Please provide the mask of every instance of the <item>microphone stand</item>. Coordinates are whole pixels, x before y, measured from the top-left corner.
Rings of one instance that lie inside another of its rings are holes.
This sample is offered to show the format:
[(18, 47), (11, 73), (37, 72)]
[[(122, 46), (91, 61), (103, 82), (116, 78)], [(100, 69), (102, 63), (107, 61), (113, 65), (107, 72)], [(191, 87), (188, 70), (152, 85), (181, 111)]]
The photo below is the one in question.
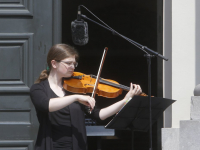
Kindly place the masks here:
[[(149, 150), (153, 150), (152, 145), (152, 116), (151, 112), (152, 114), (151, 107), (151, 58), (155, 57), (156, 56), (161, 58), (165, 60), (166, 61), (167, 61), (169, 60), (157, 52), (154, 51), (145, 46), (142, 45), (124, 36), (114, 30), (99, 23), (93, 20), (82, 14), (80, 14), (80, 17), (90, 21), (110, 31), (115, 35), (117, 35), (121, 37), (137, 47), (147, 53), (143, 56), (147, 58), (148, 70), (148, 92), (149, 108), (149, 119), (150, 127), (149, 136), (150, 134), (149, 141), (149, 146), (150, 146)], [(132, 145), (132, 150), (133, 150), (133, 146)]]

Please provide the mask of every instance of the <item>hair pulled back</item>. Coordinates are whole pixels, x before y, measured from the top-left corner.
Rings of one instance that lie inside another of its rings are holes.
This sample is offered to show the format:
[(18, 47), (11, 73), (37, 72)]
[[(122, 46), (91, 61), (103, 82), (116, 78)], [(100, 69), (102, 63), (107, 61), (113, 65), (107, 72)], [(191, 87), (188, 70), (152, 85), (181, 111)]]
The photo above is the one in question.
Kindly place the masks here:
[(49, 51), (47, 57), (47, 63), (48, 67), (47, 67), (48, 69), (43, 70), (40, 75), (38, 79), (34, 82), (37, 83), (39, 83), (44, 80), (48, 78), (50, 72), (52, 67), (51, 62), (53, 60), (60, 61), (66, 58), (70, 57), (75, 56), (75, 60), (78, 61), (79, 56), (78, 53), (75, 48), (69, 45), (65, 44), (57, 44), (53, 46), (52, 46)]

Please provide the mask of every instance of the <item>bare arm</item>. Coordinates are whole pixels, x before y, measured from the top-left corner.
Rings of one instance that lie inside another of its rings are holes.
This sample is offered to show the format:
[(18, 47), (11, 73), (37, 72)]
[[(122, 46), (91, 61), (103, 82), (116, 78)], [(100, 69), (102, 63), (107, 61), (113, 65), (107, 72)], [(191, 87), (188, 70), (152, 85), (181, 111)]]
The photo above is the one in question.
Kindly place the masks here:
[(93, 109), (95, 105), (95, 100), (89, 96), (81, 95), (69, 95), (71, 96), (67, 96), (56, 98), (54, 98), (50, 99), (49, 104), (49, 112), (51, 112), (59, 110), (67, 106), (76, 101), (77, 101), (82, 104), (90, 107)]
[[(101, 120), (104, 120), (109, 117), (117, 113), (124, 105), (127, 100), (131, 99), (134, 95), (138, 95), (142, 92), (140, 87), (139, 85), (135, 85), (134, 83), (134, 86), (131, 82), (130, 89), (130, 90), (126, 95), (124, 99), (109, 106), (105, 108), (101, 109), (99, 115)], [(135, 87), (133, 90), (133, 86)]]

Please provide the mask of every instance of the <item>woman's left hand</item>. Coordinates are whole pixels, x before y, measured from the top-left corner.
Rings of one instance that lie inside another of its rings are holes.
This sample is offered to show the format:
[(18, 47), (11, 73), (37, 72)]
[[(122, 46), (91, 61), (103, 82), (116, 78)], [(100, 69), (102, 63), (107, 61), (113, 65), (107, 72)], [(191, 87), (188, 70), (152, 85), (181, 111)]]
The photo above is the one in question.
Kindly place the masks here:
[[(138, 85), (130, 83), (130, 89), (128, 93), (126, 95), (124, 99), (127, 100), (128, 100), (134, 96), (134, 95), (138, 95), (142, 93), (142, 89), (141, 89), (140, 85)], [(134, 87), (134, 88), (133, 89), (133, 87)]]

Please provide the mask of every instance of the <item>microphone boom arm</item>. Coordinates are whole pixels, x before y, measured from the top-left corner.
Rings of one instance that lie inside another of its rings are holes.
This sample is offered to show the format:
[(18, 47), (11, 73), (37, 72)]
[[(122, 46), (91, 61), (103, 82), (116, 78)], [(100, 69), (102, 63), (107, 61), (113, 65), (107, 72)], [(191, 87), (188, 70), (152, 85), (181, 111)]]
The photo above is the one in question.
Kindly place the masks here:
[(156, 52), (151, 49), (136, 42), (135, 41), (124, 36), (114, 30), (111, 29), (93, 20), (87, 17), (86, 15), (80, 14), (80, 18), (81, 17), (94, 23), (112, 32), (114, 34), (112, 35), (117, 35), (121, 37), (137, 47), (142, 50), (146, 52), (147, 51), (154, 55), (159, 57), (165, 60), (166, 61), (168, 61), (168, 59), (162, 55), (157, 52)]

